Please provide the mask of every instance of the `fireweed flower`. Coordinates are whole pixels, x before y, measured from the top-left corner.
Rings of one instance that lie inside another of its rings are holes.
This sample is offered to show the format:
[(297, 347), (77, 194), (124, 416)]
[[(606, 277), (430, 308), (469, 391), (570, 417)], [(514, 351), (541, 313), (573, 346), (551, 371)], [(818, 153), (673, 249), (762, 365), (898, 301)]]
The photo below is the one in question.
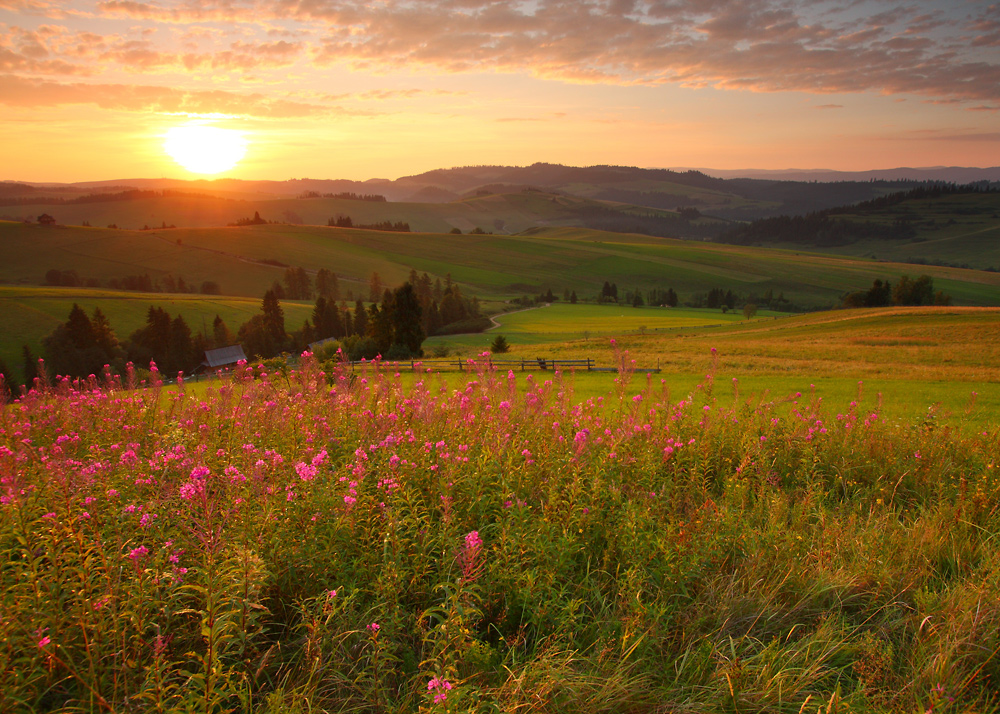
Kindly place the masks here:
[(464, 541), (464, 547), (459, 559), (462, 567), (462, 576), (465, 581), (474, 581), (478, 575), (479, 563), (479, 556), (481, 552), (483, 543), (478, 531), (472, 531), (465, 536)]
[(147, 556), (149, 552), (147, 546), (140, 546), (130, 551), (128, 557), (137, 563), (141, 559)]
[(304, 462), (300, 462), (295, 466), (295, 470), (302, 481), (310, 481), (314, 479), (317, 474), (317, 469), (315, 465), (307, 464)]
[(380, 625), (376, 622), (371, 622), (367, 627), (368, 631), (372, 636), (376, 636), (380, 630)]
[(440, 703), (446, 701), (447, 697), (447, 692), (453, 688), (452, 684), (446, 680), (435, 677), (428, 682), (427, 691), (433, 693), (433, 699), (435, 703)]

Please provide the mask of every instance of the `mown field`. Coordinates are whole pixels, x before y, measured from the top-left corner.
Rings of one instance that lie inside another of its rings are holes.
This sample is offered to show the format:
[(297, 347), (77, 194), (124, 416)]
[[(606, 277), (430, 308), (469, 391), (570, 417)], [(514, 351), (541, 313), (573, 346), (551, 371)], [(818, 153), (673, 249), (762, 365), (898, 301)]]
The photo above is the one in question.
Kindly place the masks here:
[[(722, 324), (730, 324), (744, 320), (741, 309), (725, 312), (720, 309), (688, 308), (633, 307), (614, 304), (572, 304), (559, 302), (497, 315), (493, 318), (500, 325), (480, 334), (453, 335), (432, 337), (425, 342), (425, 350), (432, 350), (440, 346), (467, 350), (488, 347), (497, 335), (502, 335), (513, 345), (532, 345), (576, 341), (600, 343), (606, 342), (606, 337), (635, 333), (651, 334), (667, 330), (686, 329)], [(774, 317), (777, 313), (761, 312), (760, 316)]]
[(9, 284), (40, 284), (48, 269), (76, 269), (80, 276), (102, 279), (146, 272), (156, 279), (170, 273), (198, 286), (207, 279), (218, 283), (224, 294), (258, 297), (285, 272), (283, 267), (258, 262), (269, 261), (316, 270), (323, 266), (337, 273), (343, 289), (366, 294), (369, 275), (377, 271), (386, 285), (403, 283), (412, 268), (443, 279), (449, 272), (465, 293), (487, 298), (510, 298), (551, 289), (560, 296), (567, 289), (576, 291), (582, 299), (594, 299), (605, 281), (615, 282), (623, 291), (674, 288), (684, 300), (717, 286), (747, 297), (773, 292), (802, 307), (836, 306), (845, 292), (869, 288), (875, 279), (899, 280), (899, 276), (926, 273), (960, 305), (1000, 305), (1000, 273), (888, 263), (783, 250), (751, 248), (621, 234), (574, 228), (537, 229), (518, 236), (485, 235), (405, 234), (309, 226), (260, 226), (243, 228), (125, 231), (77, 228), (54, 228), (0, 222), (0, 280)]
[[(302, 371), (285, 374), (250, 368), (216, 387), (165, 391), (59, 387), (0, 410), (0, 710), (34, 712), (164, 711), (549, 712), (997, 712), (1000, 707), (1000, 557), (994, 543), (1000, 526), (1000, 431), (995, 421), (971, 431), (918, 415), (892, 419), (870, 390), (847, 401), (820, 400), (801, 377), (801, 394), (782, 401), (730, 394), (724, 342), (739, 343), (735, 327), (719, 331), (717, 354), (690, 343), (691, 363), (708, 369), (691, 389), (677, 390), (672, 374), (645, 386), (624, 372), (599, 396), (577, 397), (572, 376), (482, 373), (444, 387), (433, 374), (405, 382), (391, 371), (351, 375), (304, 360)], [(612, 359), (627, 368), (632, 355), (614, 352)]]
[[(639, 368), (660, 368), (653, 381), (667, 379), (673, 388), (688, 393), (708, 371), (724, 377), (716, 392), (721, 400), (733, 396), (732, 378), (738, 379), (738, 392), (779, 400), (815, 387), (815, 395), (836, 402), (850, 402), (860, 391), (875, 399), (882, 395), (887, 413), (902, 419), (924, 415), (934, 419), (951, 416), (976, 424), (993, 423), (1000, 412), (1000, 310), (993, 308), (892, 308), (836, 311), (794, 316), (761, 313), (749, 324), (741, 316), (706, 310), (697, 311), (565, 305), (497, 316), (501, 326), (482, 335), (436, 337), (426, 343), (433, 347), (447, 346), (454, 357), (472, 357), (484, 349), (500, 333), (510, 344), (510, 353), (497, 357), (513, 359), (558, 358), (592, 358), (600, 365), (613, 365), (615, 349), (627, 349)], [(607, 388), (603, 375), (576, 374), (579, 389), (590, 396)], [(574, 330), (594, 318), (603, 323), (603, 337), (585, 336)], [(704, 320), (699, 327), (685, 323), (699, 315)]]

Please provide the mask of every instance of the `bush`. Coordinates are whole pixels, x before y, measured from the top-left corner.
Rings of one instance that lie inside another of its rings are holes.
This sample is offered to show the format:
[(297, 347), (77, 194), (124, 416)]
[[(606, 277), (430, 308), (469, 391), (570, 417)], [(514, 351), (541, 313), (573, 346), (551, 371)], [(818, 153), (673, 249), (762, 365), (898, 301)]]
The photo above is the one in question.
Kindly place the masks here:
[(503, 354), (509, 352), (510, 346), (503, 335), (499, 335), (491, 342), (490, 349), (491, 353), (496, 354)]
[(359, 339), (351, 346), (349, 356), (352, 361), (357, 361), (363, 359), (371, 360), (378, 356), (379, 352), (375, 340), (369, 336), (364, 336)]
[(469, 333), (481, 333), (493, 325), (492, 321), (486, 317), (478, 317), (447, 324), (438, 329), (434, 334), (439, 336)]

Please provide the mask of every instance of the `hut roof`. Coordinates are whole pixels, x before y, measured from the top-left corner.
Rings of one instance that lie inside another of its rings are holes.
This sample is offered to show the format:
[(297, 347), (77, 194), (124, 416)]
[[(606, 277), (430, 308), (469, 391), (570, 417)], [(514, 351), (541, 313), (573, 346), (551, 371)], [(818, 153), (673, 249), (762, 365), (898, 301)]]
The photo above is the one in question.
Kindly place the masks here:
[(234, 364), (242, 360), (247, 360), (241, 345), (234, 345), (205, 351), (205, 360), (202, 364), (211, 368), (226, 366)]

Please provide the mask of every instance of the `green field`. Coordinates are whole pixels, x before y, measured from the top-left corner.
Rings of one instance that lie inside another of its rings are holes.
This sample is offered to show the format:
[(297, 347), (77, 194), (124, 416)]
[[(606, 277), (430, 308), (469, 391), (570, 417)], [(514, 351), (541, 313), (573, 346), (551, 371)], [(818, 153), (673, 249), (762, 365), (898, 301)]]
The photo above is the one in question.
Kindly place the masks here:
[(337, 273), (343, 291), (366, 294), (369, 275), (377, 271), (386, 284), (401, 284), (412, 268), (441, 278), (450, 273), (466, 293), (486, 298), (509, 298), (551, 289), (557, 294), (574, 289), (583, 300), (595, 296), (605, 281), (615, 282), (621, 291), (673, 287), (684, 301), (717, 286), (750, 299), (770, 291), (802, 307), (820, 308), (837, 305), (845, 292), (869, 288), (875, 279), (897, 280), (902, 273), (915, 276), (925, 272), (960, 305), (1000, 305), (1000, 274), (952, 268), (906, 265), (796, 251), (754, 248), (611, 233), (578, 228), (537, 229), (517, 236), (486, 235), (406, 234), (310, 226), (272, 225), (240, 228), (127, 231), (92, 228), (53, 228), (0, 221), (0, 284), (42, 284), (47, 269), (75, 269), (82, 277), (102, 280), (147, 272), (155, 279), (170, 273), (196, 286), (209, 279), (218, 283), (224, 294), (258, 297), (285, 272), (283, 267), (260, 263), (270, 261), (314, 270), (325, 267)]
[[(353, 222), (369, 224), (385, 221), (408, 223), (414, 231), (447, 233), (454, 228), (467, 232), (478, 227), (487, 232), (512, 233), (541, 225), (581, 225), (581, 213), (598, 207), (633, 208), (623, 204), (609, 203), (576, 196), (553, 195), (533, 192), (517, 192), (479, 196), (446, 203), (379, 202), (328, 198), (280, 198), (266, 197), (256, 200), (243, 200), (212, 197), (154, 197), (131, 200), (73, 204), (40, 203), (21, 206), (0, 206), (0, 215), (33, 220), (44, 212), (53, 215), (59, 223), (69, 226), (80, 226), (86, 221), (95, 228), (114, 224), (123, 229), (157, 228), (165, 224), (188, 228), (218, 228), (259, 213), (263, 219), (280, 223), (325, 226), (330, 218), (340, 215), (350, 216)], [(643, 207), (641, 212), (665, 216), (676, 215), (672, 212)]]
[[(19, 373), (22, 363), (22, 345), (27, 344), (36, 356), (40, 356), (42, 339), (66, 319), (73, 304), (77, 303), (90, 315), (98, 305), (107, 317), (120, 340), (145, 324), (147, 311), (151, 305), (161, 307), (173, 316), (182, 315), (193, 332), (211, 334), (213, 317), (220, 315), (234, 335), (241, 324), (260, 311), (261, 300), (248, 298), (152, 293), (136, 293), (78, 288), (16, 288), (0, 286), (0, 336), (0, 358)], [(287, 301), (282, 304), (288, 329), (298, 329), (311, 313), (312, 305)]]
[[(818, 396), (844, 403), (857, 395), (860, 382), (869, 401), (881, 393), (886, 409), (896, 417), (912, 419), (932, 408), (939, 415), (963, 415), (973, 401), (973, 422), (992, 423), (1000, 409), (1000, 310), (993, 308), (896, 308), (834, 311), (795, 316), (778, 316), (764, 312), (749, 324), (739, 315), (703, 310), (620, 309), (607, 306), (572, 306), (564, 305), (501, 316), (502, 327), (482, 335), (436, 337), (425, 343), (432, 348), (445, 344), (455, 357), (469, 358), (486, 348), (496, 334), (503, 334), (512, 347), (504, 359), (591, 358), (601, 366), (615, 365), (615, 349), (626, 349), (639, 368), (660, 368), (655, 380), (664, 379), (674, 393), (690, 391), (710, 372), (718, 377), (721, 395), (731, 391), (731, 379), (737, 378), (742, 392), (766, 393), (775, 400), (816, 387)], [(576, 378), (585, 395), (607, 389), (606, 375), (579, 373)], [(589, 338), (573, 331), (582, 324), (601, 325)], [(701, 327), (672, 324), (700, 319)], [(645, 335), (637, 332), (645, 324)]]
[[(844, 246), (808, 249), (843, 255), (872, 258), (887, 261), (940, 263), (966, 266), (978, 269), (1000, 269), (1000, 193), (948, 195), (933, 199), (909, 200), (878, 211), (837, 213), (834, 218), (855, 222), (888, 225), (901, 221), (908, 222), (915, 230), (915, 237), (908, 240), (878, 240), (868, 239)], [(782, 247), (793, 248), (787, 245), (775, 244)], [(793, 247), (802, 251), (802, 245)]]
[[(531, 345), (557, 342), (598, 340), (604, 337), (635, 333), (651, 334), (668, 330), (688, 329), (710, 325), (729, 324), (745, 319), (739, 310), (725, 313), (717, 309), (642, 307), (636, 308), (619, 305), (577, 304), (554, 303), (550, 305), (502, 314), (494, 318), (499, 325), (482, 334), (457, 335), (432, 337), (425, 342), (425, 350), (439, 346), (468, 347), (487, 346), (498, 335), (503, 335), (511, 345)], [(770, 316), (774, 313), (760, 313)]]

